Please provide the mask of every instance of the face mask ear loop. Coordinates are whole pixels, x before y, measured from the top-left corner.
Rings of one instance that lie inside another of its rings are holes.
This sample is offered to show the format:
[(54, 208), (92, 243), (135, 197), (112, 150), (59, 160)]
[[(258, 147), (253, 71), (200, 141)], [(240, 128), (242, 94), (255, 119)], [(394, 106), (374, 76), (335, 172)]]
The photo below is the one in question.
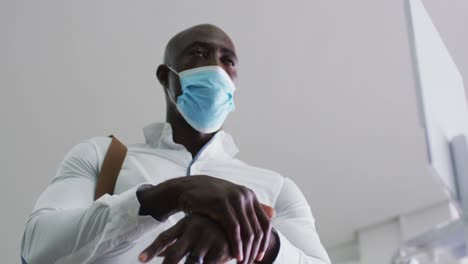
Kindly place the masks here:
[[(180, 77), (178, 73), (173, 68), (168, 65), (166, 65), (173, 73)], [(177, 103), (175, 102), (175, 98), (173, 98), (171, 94), (169, 94), (169, 98), (173, 103), (176, 107)]]
[(179, 76), (179, 73), (170, 66), (168, 65), (166, 65), (172, 72), (178, 76)]

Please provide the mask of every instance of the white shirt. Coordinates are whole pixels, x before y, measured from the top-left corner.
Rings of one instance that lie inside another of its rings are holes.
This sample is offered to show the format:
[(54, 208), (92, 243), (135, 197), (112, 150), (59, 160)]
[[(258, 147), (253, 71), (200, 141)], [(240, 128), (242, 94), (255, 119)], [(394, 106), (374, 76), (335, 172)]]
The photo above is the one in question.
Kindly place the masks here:
[[(260, 202), (272, 206), (276, 211), (276, 215), (272, 220), (272, 225), (278, 232), (280, 240), (280, 250), (275, 262), (284, 264), (301, 263), (320, 264), (331, 263), (315, 229), (314, 219), (307, 201), (293, 181), (272, 171), (247, 165), (234, 157), (238, 150), (231, 136), (223, 130), (219, 131), (202, 149), (194, 159), (183, 145), (175, 143), (172, 138), (172, 129), (169, 123), (162, 122), (148, 125), (143, 128), (145, 143), (127, 145), (128, 151), (118, 178), (113, 195), (105, 195), (94, 202), (95, 185), (104, 158), (111, 141), (110, 137), (93, 137), (77, 144), (69, 151), (58, 169), (57, 173), (45, 190), (40, 196), (25, 226), (21, 248), (22, 256), (28, 264), (46, 263), (139, 263), (137, 257), (161, 232), (168, 229), (185, 215), (181, 212), (171, 216), (164, 222), (160, 222), (149, 216), (142, 216), (138, 214), (140, 206), (136, 196), (136, 189), (143, 183), (158, 184), (172, 178), (201, 174), (208, 175), (246, 186), (255, 192)], [(162, 257), (157, 257), (149, 263), (162, 263)], [(228, 263), (236, 263), (235, 259)]]

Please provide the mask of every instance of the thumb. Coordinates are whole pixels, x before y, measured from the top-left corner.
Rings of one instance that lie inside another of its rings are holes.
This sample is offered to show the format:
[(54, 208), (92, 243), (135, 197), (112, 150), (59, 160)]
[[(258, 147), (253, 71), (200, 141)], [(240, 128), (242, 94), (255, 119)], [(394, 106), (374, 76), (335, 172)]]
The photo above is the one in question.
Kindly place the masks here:
[(141, 252), (138, 258), (141, 262), (147, 262), (151, 260), (154, 256), (164, 252), (166, 248), (173, 244), (182, 233), (184, 229), (185, 224), (187, 217), (180, 219), (175, 225), (161, 233), (158, 236), (153, 242), (153, 243)]
[(275, 216), (275, 210), (271, 207), (267, 205), (263, 204), (260, 204), (262, 208), (270, 220), (271, 219)]

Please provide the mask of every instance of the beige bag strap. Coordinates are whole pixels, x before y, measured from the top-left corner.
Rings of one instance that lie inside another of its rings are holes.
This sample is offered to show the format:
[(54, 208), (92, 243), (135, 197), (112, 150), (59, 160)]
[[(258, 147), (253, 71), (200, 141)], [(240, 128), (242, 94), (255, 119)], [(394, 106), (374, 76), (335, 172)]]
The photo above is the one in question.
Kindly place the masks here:
[(105, 194), (113, 194), (118, 175), (120, 171), (126, 155), (127, 151), (127, 147), (121, 142), (113, 135), (109, 135), (112, 139), (111, 143), (107, 151), (101, 167), (100, 173), (97, 182), (95, 192), (95, 200), (96, 200)]

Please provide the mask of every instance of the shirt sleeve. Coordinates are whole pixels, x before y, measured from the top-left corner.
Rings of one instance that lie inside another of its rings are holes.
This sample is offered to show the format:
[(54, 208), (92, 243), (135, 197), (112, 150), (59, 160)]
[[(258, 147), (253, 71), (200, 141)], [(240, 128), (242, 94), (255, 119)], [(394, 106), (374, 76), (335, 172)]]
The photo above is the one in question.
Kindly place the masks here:
[(291, 263), (298, 264), (331, 264), (329, 257), (322, 244), (315, 227), (315, 221), (310, 208), (303, 194), (294, 182), (288, 178), (284, 178), (284, 182), (276, 201), (275, 205), (276, 217), (273, 218), (272, 223), (278, 234), (280, 242), (280, 248), (277, 256), (273, 264), (279, 264)]
[(109, 146), (111, 138), (97, 137), (82, 142), (74, 146), (67, 154), (59, 167), (56, 175), (40, 196), (26, 223), (22, 238), (21, 249), (22, 256), (28, 264), (41, 263), (88, 263), (108, 252), (112, 247), (124, 242), (136, 240), (147, 228), (160, 223), (150, 216), (142, 216), (138, 214), (140, 205), (136, 196), (138, 185), (118, 195), (104, 195), (94, 202), (94, 194), (99, 164), (96, 140), (102, 141)]

